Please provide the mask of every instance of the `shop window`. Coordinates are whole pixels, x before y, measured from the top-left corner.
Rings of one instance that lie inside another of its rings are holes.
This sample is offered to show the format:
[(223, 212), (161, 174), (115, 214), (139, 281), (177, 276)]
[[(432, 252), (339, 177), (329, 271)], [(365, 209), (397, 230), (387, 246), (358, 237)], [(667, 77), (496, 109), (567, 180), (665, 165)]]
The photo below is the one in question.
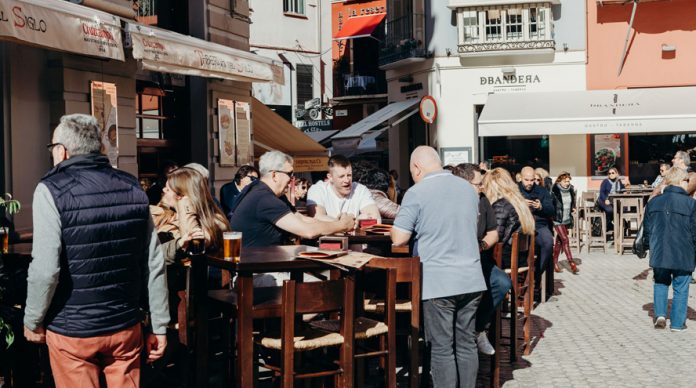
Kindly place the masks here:
[(313, 65), (296, 64), (297, 82), (297, 105), (302, 107), (305, 101), (311, 100), (313, 97)]
[(162, 106), (162, 96), (154, 94), (138, 93), (136, 96), (136, 134), (139, 139), (164, 139), (163, 132), (163, 124), (166, 119), (163, 113)]
[[(629, 134), (628, 139), (628, 156), (629, 160), (628, 175), (631, 183), (634, 184), (652, 183), (659, 172), (659, 165), (664, 162), (671, 164), (672, 159), (677, 151), (683, 150), (688, 152), (696, 147), (696, 134), (690, 133), (670, 133), (657, 135)], [(690, 154), (692, 161), (696, 159), (696, 155)], [(695, 164), (692, 162), (692, 169)]]
[(484, 159), (492, 163), (492, 167), (501, 167), (507, 170), (514, 175), (527, 165), (535, 168), (540, 167), (549, 170), (549, 157), (548, 136), (526, 136), (524, 137), (484, 137), (482, 142)]
[(301, 15), (305, 15), (305, 0), (284, 0), (283, 7), (284, 13), (296, 14)]

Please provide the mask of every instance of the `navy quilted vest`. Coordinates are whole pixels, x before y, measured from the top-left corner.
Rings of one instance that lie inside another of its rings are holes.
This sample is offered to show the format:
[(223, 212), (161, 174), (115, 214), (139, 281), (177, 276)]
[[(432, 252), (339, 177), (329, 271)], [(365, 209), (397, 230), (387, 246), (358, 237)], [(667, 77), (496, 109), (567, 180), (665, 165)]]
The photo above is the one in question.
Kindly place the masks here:
[(61, 163), (48, 173), (42, 180), (51, 193), (60, 216), (62, 231), (62, 250), (60, 260), (61, 271), (58, 285), (46, 318), (47, 327), (54, 332), (71, 337), (89, 337), (111, 333), (130, 327), (141, 320), (140, 307), (143, 267), (147, 262), (146, 232), (149, 215), (147, 197), (133, 176), (111, 167), (107, 158), (102, 155), (90, 154), (73, 157)]

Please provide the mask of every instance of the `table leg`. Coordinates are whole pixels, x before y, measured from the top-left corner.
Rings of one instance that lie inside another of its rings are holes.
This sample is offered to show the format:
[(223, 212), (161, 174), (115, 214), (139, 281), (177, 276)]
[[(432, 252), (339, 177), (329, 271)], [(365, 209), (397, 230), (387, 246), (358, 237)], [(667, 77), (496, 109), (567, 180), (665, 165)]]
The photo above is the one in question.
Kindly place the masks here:
[(208, 371), (208, 325), (207, 278), (208, 268), (205, 256), (193, 258), (191, 267), (192, 274), (191, 278), (192, 284), (189, 289), (190, 294), (189, 299), (196, 317), (195, 353), (196, 357), (195, 365), (196, 365), (195, 375), (196, 387), (208, 387)]
[(237, 344), (238, 344), (237, 353), (238, 387), (253, 387), (254, 365), (253, 334), (253, 274), (249, 273), (244, 274), (240, 273), (237, 280), (238, 303)]
[(619, 236), (618, 208), (620, 205), (620, 201), (617, 199), (612, 199), (613, 209), (613, 223), (614, 237), (613, 235), (614, 241), (614, 247), (617, 254), (619, 253), (620, 249), (618, 242), (620, 241)]

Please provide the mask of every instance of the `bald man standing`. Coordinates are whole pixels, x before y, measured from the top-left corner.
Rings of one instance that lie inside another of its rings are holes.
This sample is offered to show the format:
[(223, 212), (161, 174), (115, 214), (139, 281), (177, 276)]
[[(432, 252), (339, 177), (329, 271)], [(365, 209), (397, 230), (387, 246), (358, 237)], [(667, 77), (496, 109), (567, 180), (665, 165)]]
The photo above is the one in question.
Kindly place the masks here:
[(554, 238), (551, 232), (551, 221), (555, 214), (555, 209), (553, 201), (549, 191), (535, 183), (535, 170), (531, 167), (524, 167), (521, 172), (522, 180), (519, 185), (520, 191), (525, 198), (535, 220), (535, 227), (536, 231), (535, 244), (538, 254), (538, 259), (535, 264), (535, 283), (540, 284), (541, 276), (547, 265), (552, 255)]
[(422, 291), (425, 337), (431, 346), (431, 366), (434, 387), (475, 387), (478, 366), (478, 354), (475, 341), (475, 314), (486, 286), (481, 268), (477, 235), (478, 195), (471, 184), (443, 169), (439, 156), (433, 148), (419, 145), (411, 155), (410, 170), (415, 185), (406, 192), (390, 236), (395, 245), (405, 245), (415, 232), (416, 249), (423, 265), (423, 286)]

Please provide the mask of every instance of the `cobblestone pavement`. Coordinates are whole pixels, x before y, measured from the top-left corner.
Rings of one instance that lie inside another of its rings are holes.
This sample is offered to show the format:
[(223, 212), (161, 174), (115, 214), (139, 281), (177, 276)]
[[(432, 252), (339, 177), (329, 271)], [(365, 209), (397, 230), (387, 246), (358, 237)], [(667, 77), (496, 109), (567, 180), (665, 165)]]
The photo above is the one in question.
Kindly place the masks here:
[(556, 275), (556, 295), (533, 310), (536, 341), (531, 353), (512, 366), (503, 358), (503, 387), (611, 387), (662, 386), (681, 387), (696, 386), (696, 321), (696, 298), (693, 290), (689, 298), (688, 330), (681, 332), (654, 329), (652, 325), (652, 276), (647, 259), (640, 259), (628, 253), (622, 256), (598, 251), (589, 254), (583, 251), (579, 256), (582, 262), (578, 276), (566, 271)]

